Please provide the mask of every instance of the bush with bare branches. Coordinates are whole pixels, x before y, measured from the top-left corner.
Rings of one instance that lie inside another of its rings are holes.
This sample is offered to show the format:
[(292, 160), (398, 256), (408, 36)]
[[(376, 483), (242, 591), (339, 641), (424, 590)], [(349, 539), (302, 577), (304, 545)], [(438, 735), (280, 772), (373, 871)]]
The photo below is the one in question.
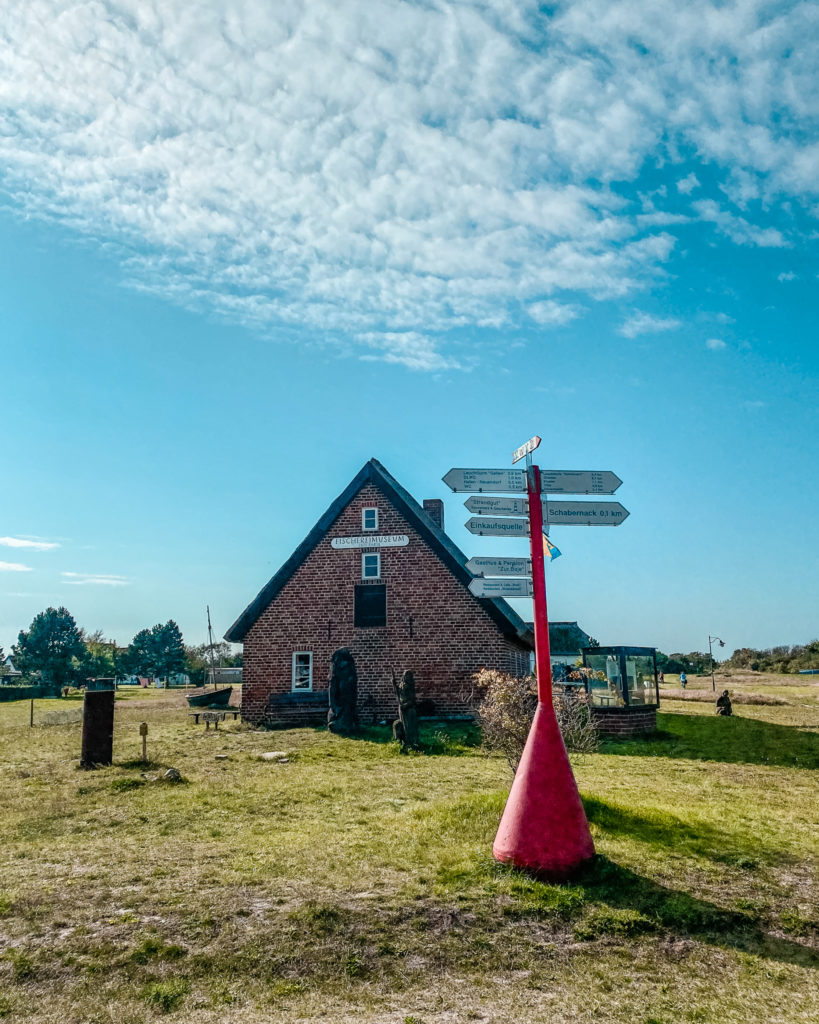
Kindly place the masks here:
[[(536, 680), (534, 676), (517, 677), (495, 670), (484, 669), (473, 676), (474, 689), (472, 703), (487, 746), (500, 751), (505, 755), (513, 771), (517, 769), (538, 702)], [(598, 732), (594, 722), (586, 695), (566, 692), (553, 695), (553, 704), (558, 722), (567, 750), (580, 753), (595, 752), (598, 747)]]

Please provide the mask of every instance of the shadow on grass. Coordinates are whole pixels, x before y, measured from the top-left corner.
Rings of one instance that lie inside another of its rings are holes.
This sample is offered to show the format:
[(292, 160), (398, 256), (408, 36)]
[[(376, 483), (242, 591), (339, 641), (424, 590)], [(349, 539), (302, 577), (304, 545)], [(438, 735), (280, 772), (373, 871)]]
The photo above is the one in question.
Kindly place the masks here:
[[(672, 933), (681, 934), (715, 945), (806, 967), (819, 968), (819, 951), (809, 946), (766, 933), (751, 914), (725, 910), (714, 904), (694, 897), (684, 891), (671, 889), (619, 865), (599, 854), (577, 880), (589, 899), (630, 915), (626, 920), (641, 922), (642, 927), (630, 931), (659, 929)], [(598, 912), (598, 934), (616, 934), (617, 928), (605, 922), (624, 921), (623, 915), (606, 918)], [(582, 934), (584, 938), (595, 937), (589, 929), (594, 927), (595, 917), (593, 913)]]
[(819, 768), (819, 734), (799, 729), (735, 715), (731, 717), (658, 713), (658, 732), (648, 736), (619, 740), (606, 740), (601, 746), (601, 753), (635, 756), (657, 756), (802, 768)]
[(733, 865), (743, 869), (752, 869), (758, 866), (760, 855), (769, 863), (793, 863), (793, 856), (763, 843), (758, 836), (750, 837), (745, 844), (733, 833), (702, 822), (692, 825), (670, 813), (656, 810), (641, 814), (591, 796), (583, 796), (583, 803), (588, 820), (609, 834), (623, 836), (657, 847), (672, 849), (677, 852), (708, 858), (713, 861)]

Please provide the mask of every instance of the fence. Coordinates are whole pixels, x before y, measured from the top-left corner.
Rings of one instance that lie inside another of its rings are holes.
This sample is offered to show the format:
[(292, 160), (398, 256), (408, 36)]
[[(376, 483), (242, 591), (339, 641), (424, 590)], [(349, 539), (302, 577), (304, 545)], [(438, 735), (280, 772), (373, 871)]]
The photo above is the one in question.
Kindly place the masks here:
[(0, 688), (0, 703), (4, 702), (20, 700), (26, 700), (34, 698), (38, 699), (55, 696), (54, 692), (50, 688), (37, 685), (22, 686), (10, 685), (2, 685)]

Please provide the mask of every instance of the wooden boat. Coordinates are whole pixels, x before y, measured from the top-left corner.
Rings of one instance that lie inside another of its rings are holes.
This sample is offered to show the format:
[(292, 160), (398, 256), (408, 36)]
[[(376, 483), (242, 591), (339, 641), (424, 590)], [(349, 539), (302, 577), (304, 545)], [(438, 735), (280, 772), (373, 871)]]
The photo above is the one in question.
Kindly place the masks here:
[(229, 686), (223, 688), (199, 693), (186, 695), (189, 706), (198, 708), (217, 707), (226, 707), (229, 703), (233, 687)]

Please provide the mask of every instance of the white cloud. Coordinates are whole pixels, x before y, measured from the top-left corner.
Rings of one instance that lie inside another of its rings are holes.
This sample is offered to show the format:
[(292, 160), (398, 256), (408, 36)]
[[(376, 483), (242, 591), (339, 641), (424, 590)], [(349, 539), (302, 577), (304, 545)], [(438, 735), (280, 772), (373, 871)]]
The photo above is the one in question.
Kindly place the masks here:
[(0, 546), (4, 546), (14, 548), (24, 548), (43, 551), (51, 550), (60, 546), (55, 542), (48, 542), (16, 537), (0, 537)]
[(580, 315), (581, 311), (578, 306), (570, 304), (561, 304), (551, 299), (539, 302), (533, 303), (526, 308), (530, 317), (541, 325), (564, 325), (574, 320)]
[[(815, 72), (816, 20), (804, 3), (774, 9), (758, 0), (741, 3), (563, 0), (548, 17), (536, 1), (470, 0), (437, 3), (351, 0), (238, 0), (230, 5), (169, 0), (8, 0), (0, 28), (0, 152), (6, 189), (27, 215), (59, 219), (81, 232), (119, 245), (128, 280), (191, 308), (212, 310), (260, 331), (282, 333), (306, 324), (337, 344), (361, 344), (365, 355), (431, 371), (455, 365), (445, 334), (451, 328), (516, 325), (524, 309), (579, 293), (594, 299), (623, 296), (649, 283), (670, 254), (681, 215), (658, 188), (645, 209), (634, 184), (647, 161), (683, 162), (680, 153), (695, 152), (744, 215), (730, 214), (712, 199), (694, 205), (699, 215), (738, 244), (777, 246), (787, 241), (765, 212), (782, 199), (814, 201), (819, 179), (819, 145), (810, 140), (819, 94)], [(700, 183), (693, 171), (678, 180), (677, 191), (687, 195)]]
[(91, 585), (114, 586), (123, 586), (128, 585), (130, 581), (124, 576), (109, 574), (99, 574), (64, 571), (60, 574), (65, 578), (64, 582), (71, 585)]
[(777, 277), (778, 282), (789, 282), (797, 279), (798, 275), (794, 272), (790, 271), (780, 273)]
[(681, 324), (678, 319), (657, 317), (644, 312), (636, 311), (619, 327), (619, 333), (625, 337), (632, 338), (644, 334), (658, 333), (678, 328)]
[(359, 339), (379, 352), (360, 355), (361, 360), (401, 364), (412, 370), (423, 370), (427, 371), (464, 368), (456, 360), (443, 357), (437, 350), (435, 342), (429, 337), (418, 332), (372, 332), (358, 335)]
[(22, 564), (3, 561), (0, 561), (0, 572), (27, 572), (32, 571), (31, 567)]
[(726, 344), (723, 340), (716, 338), (711, 338), (706, 340), (706, 347), (711, 350), (716, 351), (721, 350), (726, 348)]
[(777, 228), (770, 227), (762, 228), (754, 225), (744, 218), (733, 214), (722, 208), (714, 200), (702, 200), (691, 203), (701, 219), (714, 224), (718, 230), (737, 244), (764, 247), (787, 247), (790, 243)]
[(677, 182), (677, 190), (684, 195), (688, 195), (696, 188), (700, 188), (700, 183), (696, 175), (692, 172)]

